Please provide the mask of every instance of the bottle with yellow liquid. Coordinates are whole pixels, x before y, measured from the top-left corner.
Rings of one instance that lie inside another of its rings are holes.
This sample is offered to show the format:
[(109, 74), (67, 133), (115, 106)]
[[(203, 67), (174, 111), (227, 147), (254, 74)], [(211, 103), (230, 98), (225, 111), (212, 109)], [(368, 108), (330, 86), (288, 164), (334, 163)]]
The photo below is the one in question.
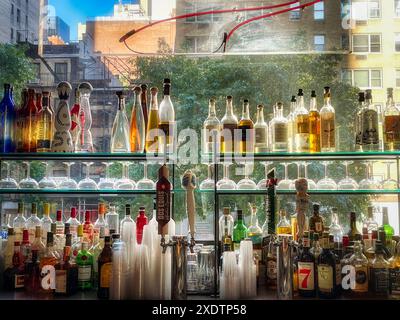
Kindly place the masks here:
[(158, 101), (157, 96), (158, 92), (158, 88), (154, 87), (150, 88), (151, 96), (150, 109), (147, 127), (146, 146), (146, 152), (154, 152), (154, 153), (158, 152), (158, 135), (156, 131), (158, 129), (159, 119)]
[(296, 130), (295, 133), (295, 152), (309, 152), (310, 127), (309, 122), (309, 114), (308, 110), (304, 107), (304, 97), (303, 90), (299, 88), (297, 103), (297, 107), (295, 113)]
[(175, 113), (173, 103), (172, 103), (170, 94), (171, 92), (171, 79), (164, 79), (163, 91), (164, 97), (160, 105), (159, 112), (159, 128), (164, 132), (164, 137), (161, 142), (161, 145), (163, 149), (163, 152), (170, 153), (174, 153), (174, 146), (175, 118)]
[(321, 152), (334, 152), (336, 149), (336, 139), (335, 116), (335, 110), (331, 104), (331, 94), (330, 87), (324, 87), (324, 105), (321, 109), (320, 113), (321, 121)]
[(242, 117), (238, 125), (238, 129), (241, 131), (240, 148), (240, 153), (253, 153), (254, 151), (254, 139), (255, 135), (254, 130), (254, 124), (250, 117), (249, 108), (249, 100), (245, 99), (243, 102)]
[(310, 152), (320, 152), (321, 150), (321, 144), (320, 140), (321, 130), (321, 121), (319, 112), (317, 108), (316, 93), (313, 89), (311, 96), (310, 105), (309, 118), (310, 138), (309, 143), (310, 141)]
[(286, 235), (291, 235), (292, 233), (292, 227), (290, 223), (287, 219), (286, 214), (286, 210), (282, 209), (279, 212), (280, 219), (276, 227), (276, 231), (277, 235), (288, 234)]
[(234, 134), (235, 131), (238, 127), (238, 122), (237, 118), (234, 114), (233, 109), (233, 100), (232, 96), (227, 96), (226, 101), (226, 112), (224, 116), (221, 120), (222, 129), (221, 136), (221, 153), (231, 153), (235, 151)]

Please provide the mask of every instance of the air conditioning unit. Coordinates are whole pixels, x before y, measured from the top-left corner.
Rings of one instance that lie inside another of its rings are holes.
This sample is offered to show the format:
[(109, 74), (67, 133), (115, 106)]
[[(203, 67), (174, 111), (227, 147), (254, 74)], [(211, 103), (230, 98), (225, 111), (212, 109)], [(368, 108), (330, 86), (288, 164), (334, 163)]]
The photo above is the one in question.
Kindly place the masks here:
[(364, 26), (368, 24), (368, 21), (366, 20), (356, 20), (356, 26)]
[(367, 57), (367, 55), (360, 54), (362, 55), (358, 54), (356, 56), (356, 60), (367, 60), (368, 55)]

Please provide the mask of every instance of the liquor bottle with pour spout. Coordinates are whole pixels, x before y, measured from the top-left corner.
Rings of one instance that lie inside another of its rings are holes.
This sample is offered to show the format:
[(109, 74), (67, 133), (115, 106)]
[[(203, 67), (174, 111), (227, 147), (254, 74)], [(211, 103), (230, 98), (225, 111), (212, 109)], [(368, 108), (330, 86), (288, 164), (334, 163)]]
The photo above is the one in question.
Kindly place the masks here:
[(81, 97), (80, 104), (79, 119), (80, 129), (76, 143), (76, 152), (94, 152), (93, 142), (91, 130), (92, 122), (92, 118), (90, 102), (90, 96), (93, 89), (92, 85), (87, 82), (82, 82), (78, 87)]

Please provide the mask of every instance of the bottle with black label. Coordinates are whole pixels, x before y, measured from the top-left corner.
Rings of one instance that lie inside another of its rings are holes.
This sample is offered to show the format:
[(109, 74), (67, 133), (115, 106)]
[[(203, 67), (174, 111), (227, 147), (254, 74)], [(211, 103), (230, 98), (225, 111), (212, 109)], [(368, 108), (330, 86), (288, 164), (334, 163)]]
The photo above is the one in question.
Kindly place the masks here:
[(360, 241), (356, 241), (354, 244), (354, 254), (350, 257), (349, 262), (354, 268), (355, 274), (355, 286), (351, 289), (353, 294), (360, 295), (364, 295), (368, 293), (368, 261), (367, 257), (363, 253), (362, 246)]
[(389, 272), (390, 282), (390, 294), (391, 298), (400, 299), (400, 242), (398, 242), (396, 248), (394, 256), (389, 260), (390, 266)]
[(370, 268), (371, 274), (371, 283), (370, 287), (372, 292), (376, 295), (383, 296), (387, 296), (389, 292), (389, 268), (390, 264), (384, 257), (384, 253), (382, 244), (378, 239), (375, 244), (375, 257), (372, 262), (372, 267)]
[(362, 119), (362, 143), (363, 151), (379, 151), (379, 139), (380, 141), (379, 133), (379, 129), (378, 112), (377, 107), (373, 104), (372, 99), (372, 90), (366, 90), (366, 95), (365, 97), (366, 101), (366, 105), (361, 115)]
[(322, 239), (322, 253), (318, 257), (317, 267), (318, 281), (318, 294), (320, 298), (330, 299), (335, 298), (336, 294), (336, 271), (335, 258), (332, 253), (330, 249), (329, 240), (329, 233), (325, 232), (324, 231)]
[(303, 249), (297, 263), (298, 267), (297, 269), (298, 275), (298, 292), (301, 297), (315, 297), (316, 292), (315, 283), (315, 261), (314, 257), (310, 252), (310, 244), (309, 233), (305, 231), (303, 239)]

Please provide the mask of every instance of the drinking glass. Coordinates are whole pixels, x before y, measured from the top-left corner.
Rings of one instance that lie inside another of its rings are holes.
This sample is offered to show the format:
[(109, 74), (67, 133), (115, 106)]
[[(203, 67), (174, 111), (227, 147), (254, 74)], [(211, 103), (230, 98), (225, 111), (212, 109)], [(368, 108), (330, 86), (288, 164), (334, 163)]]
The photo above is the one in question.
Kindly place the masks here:
[(103, 190), (112, 190), (114, 187), (114, 179), (110, 178), (109, 167), (114, 163), (112, 162), (102, 162), (103, 165), (105, 165), (105, 173), (106, 177), (105, 178), (101, 178), (98, 184), (98, 189)]
[(370, 160), (370, 162), (364, 162), (364, 163), (366, 167), (366, 178), (360, 181), (359, 184), (359, 189), (364, 190), (375, 190), (380, 189), (381, 186), (380, 185), (373, 177), (373, 164)]
[(39, 182), (39, 188), (44, 189), (57, 189), (57, 185), (55, 181), (52, 179), (51, 174), (51, 167), (49, 162), (43, 162), (41, 163), (45, 165), (45, 175)]
[(84, 190), (96, 190), (98, 189), (97, 184), (94, 180), (90, 178), (90, 168), (93, 163), (94, 162), (83, 162), (83, 166), (84, 164), (86, 167), (86, 177), (82, 180), (79, 182), (78, 187), (79, 189)]
[(394, 190), (398, 189), (398, 182), (394, 179), (391, 178), (391, 169), (390, 171), (391, 165), (394, 163), (391, 161), (386, 161), (382, 163), (385, 163), (387, 167), (387, 177), (382, 183), (382, 188), (385, 190)]
[(155, 188), (155, 182), (148, 178), (148, 163), (145, 162), (143, 163), (144, 167), (143, 166), (144, 173), (144, 177), (140, 180), (137, 183), (136, 188), (139, 190), (154, 190)]
[(237, 184), (237, 189), (240, 190), (255, 190), (257, 187), (256, 183), (251, 179), (249, 177), (249, 173), (248, 175), (249, 170), (248, 169), (250, 164), (246, 164), (245, 162), (244, 166), (245, 178), (240, 180)]
[(292, 181), (289, 186), (289, 189), (292, 190), (296, 190), (295, 185), (296, 180), (301, 178), (301, 168), (302, 162), (297, 162), (293, 163), (297, 166), (297, 179), (292, 180)]
[(217, 189), (220, 190), (236, 190), (237, 188), (236, 184), (234, 181), (229, 178), (229, 168), (230, 164), (223, 164), (223, 178), (217, 182)]
[(58, 186), (59, 189), (70, 190), (74, 190), (78, 189), (78, 185), (76, 181), (75, 180), (71, 178), (71, 166), (76, 163), (74, 162), (63, 162), (63, 166), (64, 164), (67, 168), (67, 173), (66, 177)]
[(257, 189), (262, 190), (266, 190), (267, 188), (267, 183), (268, 179), (267, 177), (269, 169), (269, 166), (274, 163), (271, 161), (269, 161), (260, 163), (264, 165), (265, 178), (264, 178), (258, 182), (257, 187)]
[(121, 179), (118, 179), (114, 184), (114, 189), (117, 190), (134, 190), (136, 187), (136, 185), (134, 181), (130, 179), (129, 178), (129, 169), (130, 163), (128, 162), (123, 162), (122, 165), (123, 166), (122, 171), (122, 175)]
[(30, 176), (30, 162), (26, 161), (25, 161), (22, 163), (26, 165), (26, 178), (25, 178), (19, 182), (19, 188), (22, 189), (38, 189), (39, 187), (39, 186), (36, 180), (32, 179)]
[(349, 175), (348, 166), (354, 162), (350, 161), (343, 161), (343, 163), (345, 167), (345, 178), (339, 181), (338, 184), (338, 189), (341, 190), (357, 190), (359, 187), (358, 183), (352, 178)]
[(303, 162), (304, 167), (305, 179), (307, 180), (308, 184), (308, 190), (313, 190), (317, 189), (316, 182), (315, 184), (314, 180), (308, 178), (308, 166), (312, 163), (308, 162)]
[(318, 181), (317, 184), (317, 189), (322, 190), (337, 190), (337, 186), (336, 182), (332, 179), (328, 177), (328, 165), (332, 163), (324, 160), (322, 163), (324, 166), (324, 178)]
[(5, 161), (4, 163), (6, 167), (6, 178), (3, 178), (0, 182), (0, 189), (18, 189), (18, 184), (16, 180), (10, 177), (10, 163)]
[(207, 179), (201, 182), (200, 187), (199, 185), (200, 190), (210, 190), (214, 189), (214, 184), (215, 182), (213, 178), (212, 177), (212, 164), (208, 164), (208, 174)]
[(289, 190), (290, 184), (291, 186), (292, 181), (288, 176), (288, 166), (292, 163), (282, 163), (282, 164), (284, 167), (284, 179), (279, 181), (277, 185), (277, 190)]

